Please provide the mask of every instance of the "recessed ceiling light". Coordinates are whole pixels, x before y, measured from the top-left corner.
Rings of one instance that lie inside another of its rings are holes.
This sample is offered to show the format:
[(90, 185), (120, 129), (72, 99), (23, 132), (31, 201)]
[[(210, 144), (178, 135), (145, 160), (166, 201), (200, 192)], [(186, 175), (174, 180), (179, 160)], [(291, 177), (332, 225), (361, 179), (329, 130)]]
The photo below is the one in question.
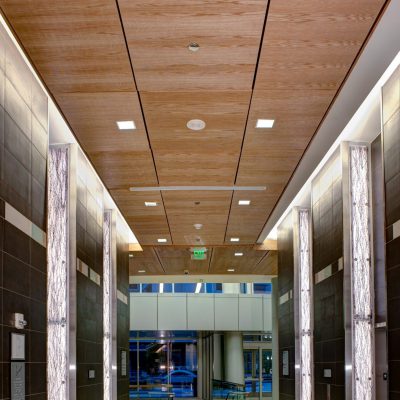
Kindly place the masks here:
[(236, 270), (232, 268), (231, 269), (227, 269), (228, 272), (233, 272)]
[(165, 238), (159, 238), (156, 240), (160, 243), (166, 243), (167, 241), (167, 239)]
[(144, 273), (147, 271), (143, 270), (138, 270), (138, 273)]
[(136, 125), (135, 125), (134, 121), (130, 120), (131, 121), (118, 121), (116, 122), (119, 130), (132, 130), (136, 129)]
[(129, 254), (129, 258), (133, 258), (133, 254)]
[(189, 129), (197, 131), (200, 130), (204, 129), (206, 125), (204, 121), (199, 119), (192, 119), (187, 122), (187, 126)]
[(238, 203), (240, 205), (250, 205), (251, 201), (249, 200), (239, 200)]
[(203, 226), (203, 225), (199, 223), (195, 223), (197, 224), (194, 224), (194, 228), (198, 230), (200, 230)]
[(232, 242), (238, 242), (241, 240), (238, 238), (233, 237), (229, 240)]
[(234, 255), (237, 256), (243, 256), (243, 252), (235, 252)]
[(272, 128), (274, 124), (274, 120), (272, 119), (258, 119), (256, 124), (256, 128)]
[(151, 202), (145, 201), (145, 206), (148, 207), (155, 207), (159, 204), (156, 202)]
[(197, 52), (200, 48), (200, 45), (199, 44), (195, 42), (191, 42), (188, 46), (188, 49), (193, 52)]

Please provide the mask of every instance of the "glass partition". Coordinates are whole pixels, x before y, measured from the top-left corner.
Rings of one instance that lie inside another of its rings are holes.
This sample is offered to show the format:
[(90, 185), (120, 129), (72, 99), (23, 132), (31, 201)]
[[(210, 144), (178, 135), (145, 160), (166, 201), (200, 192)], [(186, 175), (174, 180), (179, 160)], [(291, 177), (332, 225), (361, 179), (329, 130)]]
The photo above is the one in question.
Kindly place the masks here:
[(171, 397), (188, 398), (197, 397), (197, 342), (196, 335), (191, 332), (131, 332), (130, 345), (130, 398), (167, 398)]

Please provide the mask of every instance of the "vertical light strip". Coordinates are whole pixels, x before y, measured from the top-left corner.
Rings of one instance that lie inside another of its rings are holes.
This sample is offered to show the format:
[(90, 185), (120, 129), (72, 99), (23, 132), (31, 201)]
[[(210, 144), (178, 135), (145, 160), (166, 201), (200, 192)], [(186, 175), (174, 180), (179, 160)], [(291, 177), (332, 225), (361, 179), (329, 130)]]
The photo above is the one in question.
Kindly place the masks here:
[(353, 366), (353, 395), (355, 400), (373, 400), (373, 328), (372, 324), (373, 318), (373, 297), (371, 256), (369, 226), (369, 166), (368, 147), (364, 145), (350, 145), (350, 198), (351, 220), (351, 241), (352, 311)]
[(111, 239), (112, 219), (112, 212), (109, 211), (104, 212), (103, 235), (103, 335), (103, 359), (104, 393), (104, 400), (112, 400), (112, 321), (111, 317), (112, 303), (112, 271), (113, 267), (112, 262), (112, 243)]
[(310, 214), (308, 210), (299, 209), (299, 216), (299, 283), (300, 333), (299, 337), (300, 341), (300, 400), (312, 400), (312, 344), (312, 335), (311, 308), (312, 304), (311, 293), (311, 279), (312, 273), (311, 269), (310, 238)]
[(69, 400), (69, 395), (69, 351), (68, 347), (69, 343), (68, 299), (69, 287), (68, 279), (69, 273), (69, 232), (68, 228), (69, 210), (69, 149), (65, 147), (56, 147), (49, 150), (48, 193), (48, 240), (47, 249), (48, 267), (47, 290), (47, 324), (48, 328), (47, 351), (47, 384), (49, 400)]

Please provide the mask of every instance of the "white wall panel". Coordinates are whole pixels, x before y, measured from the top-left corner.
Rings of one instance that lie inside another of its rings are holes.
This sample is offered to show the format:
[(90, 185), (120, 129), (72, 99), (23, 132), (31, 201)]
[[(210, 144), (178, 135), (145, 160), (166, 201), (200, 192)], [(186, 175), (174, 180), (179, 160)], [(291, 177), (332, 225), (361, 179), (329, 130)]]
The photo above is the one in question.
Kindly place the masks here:
[(158, 294), (158, 330), (187, 330), (187, 298), (186, 294)]
[(215, 330), (214, 319), (214, 294), (206, 295), (188, 294), (187, 298), (188, 316), (188, 330)]
[(271, 296), (255, 295), (221, 294), (181, 294), (176, 293), (154, 294), (131, 294), (130, 330), (189, 330), (262, 331), (272, 331), (271, 306)]
[(271, 296), (269, 295), (263, 297), (263, 312), (264, 316), (263, 320), (264, 324), (263, 330), (266, 331), (272, 331), (272, 309)]
[(263, 331), (263, 295), (240, 295), (239, 298), (239, 330), (243, 331), (248, 330)]
[(215, 296), (215, 330), (235, 331), (239, 330), (239, 299), (237, 295), (229, 295), (222, 294)]
[(130, 301), (130, 330), (158, 330), (157, 323), (157, 294), (138, 294), (140, 295), (131, 294)]

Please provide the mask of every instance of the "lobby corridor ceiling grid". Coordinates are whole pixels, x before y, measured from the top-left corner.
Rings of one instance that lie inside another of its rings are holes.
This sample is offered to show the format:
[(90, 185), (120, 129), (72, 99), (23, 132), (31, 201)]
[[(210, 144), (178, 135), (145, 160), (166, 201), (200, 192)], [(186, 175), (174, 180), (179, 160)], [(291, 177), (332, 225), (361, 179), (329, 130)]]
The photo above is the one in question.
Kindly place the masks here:
[[(145, 250), (140, 257), (157, 260), (152, 268), (181, 272), (178, 261), (185, 246), (209, 246), (209, 254), (223, 251), (223, 245), (253, 246), (257, 241), (264, 225), (367, 38), (385, 4), (384, 0), (343, 1), (293, 0), (70, 0), (0, 0), (1, 9), (67, 121)], [(185, 186), (235, 186), (263, 187), (267, 189), (254, 191), (211, 190), (199, 191), (130, 191), (130, 187)], [(260, 251), (252, 262), (238, 263), (237, 270), (243, 273), (256, 273), (259, 261), (266, 255)], [(210, 257), (200, 269), (205, 272), (215, 272), (222, 268)], [(136, 130), (119, 130), (115, 121), (134, 121)], [(205, 128), (191, 131), (186, 124), (194, 119), (205, 121)], [(275, 121), (272, 128), (256, 128), (257, 119), (271, 119)], [(250, 200), (250, 205), (239, 205), (239, 200)], [(147, 207), (144, 202), (157, 203), (154, 207)]]

